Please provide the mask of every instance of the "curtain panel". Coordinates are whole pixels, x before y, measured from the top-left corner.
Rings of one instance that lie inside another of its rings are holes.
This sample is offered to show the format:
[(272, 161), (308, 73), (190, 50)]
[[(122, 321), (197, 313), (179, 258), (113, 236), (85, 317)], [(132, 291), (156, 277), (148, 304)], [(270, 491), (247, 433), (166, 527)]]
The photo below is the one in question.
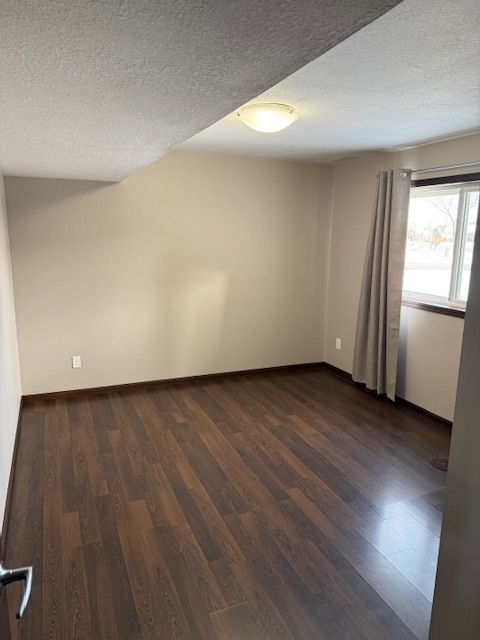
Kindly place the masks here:
[(376, 391), (379, 395), (384, 393), (394, 402), (395, 396), (400, 318), (407, 230), (411, 175), (411, 169), (382, 171), (378, 175), (378, 185), (365, 261), (357, 324), (352, 378), (356, 382), (365, 384), (367, 389)]

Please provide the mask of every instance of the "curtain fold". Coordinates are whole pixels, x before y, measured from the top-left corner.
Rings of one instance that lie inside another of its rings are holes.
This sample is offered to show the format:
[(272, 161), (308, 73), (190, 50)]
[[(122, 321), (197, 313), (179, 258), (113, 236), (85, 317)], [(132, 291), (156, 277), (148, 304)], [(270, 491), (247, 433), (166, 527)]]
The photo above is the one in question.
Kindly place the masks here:
[(367, 388), (381, 394), (386, 394), (394, 402), (395, 396), (400, 318), (407, 231), (411, 175), (411, 169), (383, 171), (378, 174), (378, 186), (365, 261), (357, 322), (352, 379), (356, 382), (365, 384)]

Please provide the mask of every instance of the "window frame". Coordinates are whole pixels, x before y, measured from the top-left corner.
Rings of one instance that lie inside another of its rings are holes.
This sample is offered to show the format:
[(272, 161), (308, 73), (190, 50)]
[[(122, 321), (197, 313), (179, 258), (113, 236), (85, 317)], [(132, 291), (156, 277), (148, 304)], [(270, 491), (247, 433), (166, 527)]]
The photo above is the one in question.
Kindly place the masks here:
[[(424, 297), (416, 296), (414, 291), (408, 296), (408, 291), (402, 290), (402, 305), (430, 311), (437, 313), (459, 317), (464, 317), (466, 304), (434, 299), (429, 300), (426, 293)], [(422, 179), (415, 179), (411, 181), (411, 189), (422, 187), (438, 187), (445, 186), (446, 188), (456, 186), (454, 185), (463, 186), (469, 191), (469, 183), (480, 182), (480, 172), (469, 173)], [(458, 261), (461, 248), (461, 239), (457, 230), (454, 240), (455, 245), (454, 256), (452, 262), (452, 272), (450, 284), (449, 299), (455, 289), (458, 291), (459, 273), (459, 266)], [(462, 234), (464, 223), (465, 215), (462, 215)], [(480, 212), (477, 221), (480, 223)], [(475, 185), (471, 185), (471, 190)]]

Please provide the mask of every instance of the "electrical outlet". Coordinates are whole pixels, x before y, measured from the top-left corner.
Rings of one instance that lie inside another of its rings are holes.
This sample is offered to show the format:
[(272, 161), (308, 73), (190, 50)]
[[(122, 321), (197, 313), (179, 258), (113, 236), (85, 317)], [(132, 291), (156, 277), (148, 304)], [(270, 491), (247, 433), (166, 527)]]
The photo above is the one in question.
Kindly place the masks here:
[(81, 360), (81, 356), (77, 355), (79, 356), (72, 356), (71, 360), (72, 364), (72, 368), (81, 368), (82, 364)]
[(337, 350), (341, 350), (342, 346), (341, 348), (341, 340), (340, 338), (336, 338), (336, 348)]

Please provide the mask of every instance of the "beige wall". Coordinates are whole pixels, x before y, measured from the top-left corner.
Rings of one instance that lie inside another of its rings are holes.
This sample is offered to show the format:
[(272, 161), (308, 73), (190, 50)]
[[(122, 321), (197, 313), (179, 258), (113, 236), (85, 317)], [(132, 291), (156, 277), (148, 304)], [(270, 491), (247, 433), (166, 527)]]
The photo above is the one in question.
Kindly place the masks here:
[[(329, 363), (351, 373), (358, 306), (365, 252), (373, 206), (376, 173), (382, 168), (391, 166), (393, 161), (388, 154), (371, 154), (335, 167), (333, 208), (325, 341), (325, 359)], [(335, 340), (338, 336), (342, 341), (342, 351), (335, 349)]]
[[(325, 342), (325, 357), (326, 361), (348, 372), (352, 372), (354, 338), (363, 264), (376, 185), (376, 175), (379, 170), (396, 167), (425, 168), (478, 160), (480, 156), (480, 134), (437, 143), (425, 145), (397, 153), (379, 153), (366, 155), (346, 162), (335, 169), (334, 199)], [(450, 420), (453, 416), (463, 325), (462, 320), (411, 309), (404, 309), (402, 316), (400, 361), (398, 394), (420, 406)], [(335, 337), (342, 338), (342, 351), (335, 350)]]
[(463, 334), (464, 321), (460, 318), (442, 315), (402, 306), (400, 332), (399, 356), (397, 378), (397, 395), (435, 414), (451, 420), (453, 415)]
[(451, 447), (437, 576), (433, 607), (430, 640), (472, 640), (479, 637), (480, 621), (480, 555), (479, 551), (480, 531), (480, 430), (479, 426), (480, 404), (479, 382), (480, 374), (480, 227), (477, 232), (468, 306), (465, 322), (465, 329)]
[[(29, 394), (322, 360), (329, 219), (331, 211), (332, 168), (292, 162), (173, 152), (120, 184), (34, 179), (6, 178), (6, 189), (19, 337), (23, 392)], [(72, 370), (70, 356), (82, 355), (83, 368)]]
[[(24, 394), (320, 360), (351, 372), (357, 310), (364, 257), (378, 170), (390, 167), (430, 167), (478, 159), (480, 135), (417, 147), (403, 152), (369, 154), (334, 167), (289, 162), (174, 152), (119, 184), (6, 178)], [(398, 393), (410, 401), (448, 419), (452, 419), (464, 320), (403, 308)], [(82, 355), (84, 364), (81, 370), (71, 370), (70, 355)], [(342, 338), (342, 351), (335, 350), (335, 337)]]
[(4, 194), (3, 178), (0, 174), (0, 533), (2, 528), (6, 497), (11, 465), (21, 394), (20, 378), (13, 293), (11, 265)]

